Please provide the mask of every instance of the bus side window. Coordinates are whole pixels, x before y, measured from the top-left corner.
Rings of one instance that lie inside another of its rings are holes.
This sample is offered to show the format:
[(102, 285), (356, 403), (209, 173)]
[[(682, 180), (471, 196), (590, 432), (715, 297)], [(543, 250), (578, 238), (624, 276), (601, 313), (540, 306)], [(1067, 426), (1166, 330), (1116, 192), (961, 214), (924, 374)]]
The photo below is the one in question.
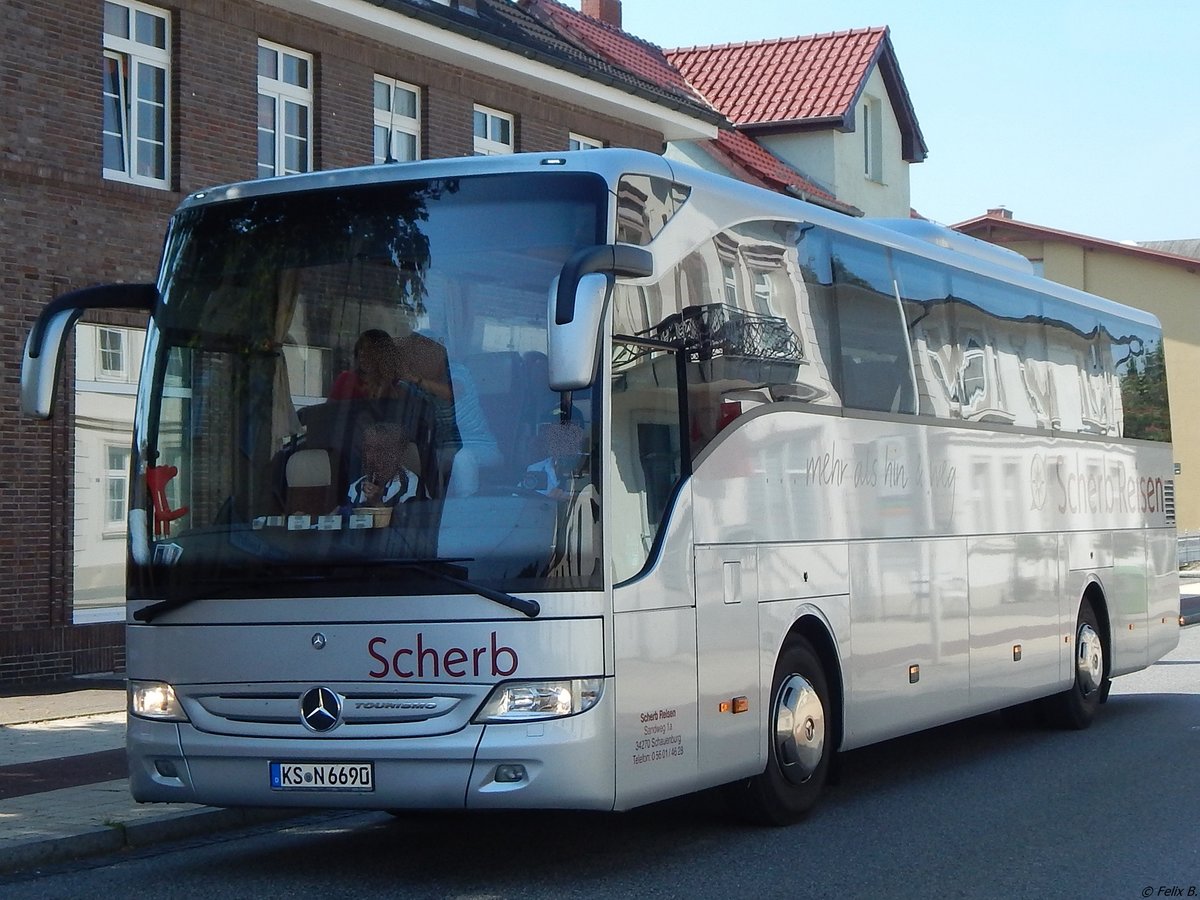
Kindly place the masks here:
[(915, 413), (916, 402), (906, 325), (897, 299), (886, 250), (839, 237), (833, 241), (833, 263), (841, 377), (840, 386), (844, 405), (852, 408), (895, 413)]

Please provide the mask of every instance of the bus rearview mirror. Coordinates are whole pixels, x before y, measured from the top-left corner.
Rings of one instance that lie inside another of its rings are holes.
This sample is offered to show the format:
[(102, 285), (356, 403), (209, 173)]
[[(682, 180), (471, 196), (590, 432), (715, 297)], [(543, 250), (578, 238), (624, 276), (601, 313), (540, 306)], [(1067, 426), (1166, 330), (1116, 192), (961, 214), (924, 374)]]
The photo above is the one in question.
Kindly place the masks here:
[[(574, 314), (571, 320), (563, 324), (557, 324), (551, 315), (548, 338), (548, 355), (549, 385), (552, 390), (561, 392), (585, 389), (591, 385), (595, 377), (601, 331), (610, 288), (610, 277), (599, 273), (591, 273), (580, 277), (574, 292)], [(550, 303), (552, 308), (557, 301), (558, 285), (557, 278), (551, 287)]]
[(26, 342), (22, 362), (20, 400), (24, 415), (42, 419), (50, 418), (53, 408), (54, 395), (62, 354), (74, 325), (86, 310), (104, 308), (152, 311), (159, 296), (154, 284), (115, 284), (90, 287), (58, 296), (44, 308), (31, 329)]
[(573, 253), (564, 264), (560, 274), (551, 285), (548, 314), (550, 388), (557, 391), (579, 390), (590, 386), (595, 377), (601, 326), (613, 276), (641, 278), (652, 275), (654, 267), (653, 255), (643, 247), (617, 243), (584, 247)]

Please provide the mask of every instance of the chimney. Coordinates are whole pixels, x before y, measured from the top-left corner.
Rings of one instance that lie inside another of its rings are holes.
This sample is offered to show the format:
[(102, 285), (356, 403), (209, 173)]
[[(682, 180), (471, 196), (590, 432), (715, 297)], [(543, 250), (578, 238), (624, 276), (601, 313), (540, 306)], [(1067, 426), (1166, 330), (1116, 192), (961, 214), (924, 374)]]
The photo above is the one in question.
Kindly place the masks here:
[(999, 218), (1012, 221), (1013, 215), (1012, 211), (1002, 206), (986, 210), (989, 217)]
[(622, 26), (622, 17), (621, 0), (582, 0), (581, 11), (586, 15), (614, 28), (620, 30)]

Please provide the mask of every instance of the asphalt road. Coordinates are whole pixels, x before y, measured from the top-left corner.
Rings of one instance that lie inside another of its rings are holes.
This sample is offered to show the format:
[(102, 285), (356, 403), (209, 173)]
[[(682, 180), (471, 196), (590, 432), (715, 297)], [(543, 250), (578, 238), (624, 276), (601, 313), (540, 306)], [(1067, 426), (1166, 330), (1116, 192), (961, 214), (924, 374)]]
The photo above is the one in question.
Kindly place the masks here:
[(1184, 629), (1180, 648), (1148, 671), (1119, 679), (1097, 722), (1086, 732), (1057, 732), (991, 715), (844, 755), (840, 781), (809, 821), (787, 829), (759, 829), (730, 821), (712, 796), (687, 798), (620, 815), (560, 813), (393, 818), (384, 814), (332, 814), (92, 861), (0, 880), (0, 895), (9, 900), (28, 898), (134, 896), (141, 898), (470, 898), (853, 898), (865, 897), (1130, 898), (1200, 895), (1200, 627)]

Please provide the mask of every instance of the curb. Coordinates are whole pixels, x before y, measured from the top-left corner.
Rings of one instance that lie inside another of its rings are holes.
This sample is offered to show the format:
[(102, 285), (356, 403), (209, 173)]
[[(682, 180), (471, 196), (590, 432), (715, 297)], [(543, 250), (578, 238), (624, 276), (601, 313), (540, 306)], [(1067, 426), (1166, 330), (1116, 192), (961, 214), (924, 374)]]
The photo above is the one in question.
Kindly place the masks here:
[(256, 825), (302, 817), (314, 811), (306, 809), (229, 808), (206, 808), (127, 824), (118, 822), (72, 835), (50, 838), (0, 849), (0, 874), (11, 874), (43, 864), (56, 863), (97, 855), (141, 848), (160, 843)]

